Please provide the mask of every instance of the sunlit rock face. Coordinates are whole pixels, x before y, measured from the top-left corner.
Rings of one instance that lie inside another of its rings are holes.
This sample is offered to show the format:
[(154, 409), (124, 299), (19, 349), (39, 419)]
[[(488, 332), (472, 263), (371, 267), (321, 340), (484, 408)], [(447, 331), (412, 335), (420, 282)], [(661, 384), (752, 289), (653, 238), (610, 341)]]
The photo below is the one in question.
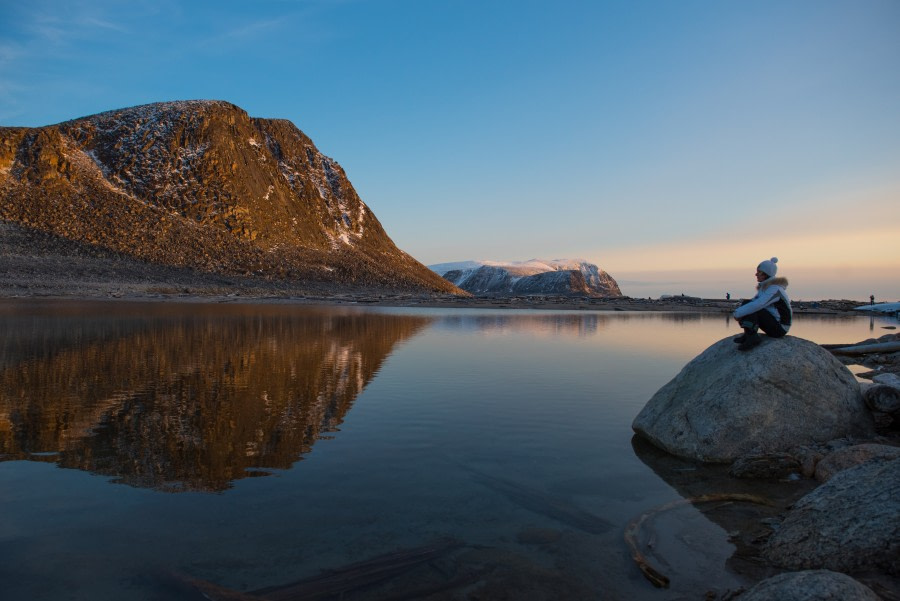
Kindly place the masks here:
[(305, 280), (393, 290), (453, 292), (459, 291), (396, 247), (366, 204), (360, 199), (340, 165), (320, 152), (309, 138), (287, 120), (252, 118), (237, 106), (222, 101), (181, 101), (148, 105), (112, 111), (41, 128), (0, 128), (0, 219), (69, 239), (89, 243), (155, 263), (234, 275), (255, 275), (274, 279)]
[(305, 311), (302, 315), (267, 314), (264, 308), (254, 307), (252, 315), (206, 307), (200, 316), (160, 315), (150, 319), (109, 316), (8, 320), (0, 328), (3, 356), (0, 362), (0, 460), (37, 460), (106, 475), (126, 484), (172, 491), (226, 489), (234, 479), (264, 474), (266, 469), (286, 469), (341, 424), (356, 399), (396, 345), (421, 330), (430, 320), (421, 317)]

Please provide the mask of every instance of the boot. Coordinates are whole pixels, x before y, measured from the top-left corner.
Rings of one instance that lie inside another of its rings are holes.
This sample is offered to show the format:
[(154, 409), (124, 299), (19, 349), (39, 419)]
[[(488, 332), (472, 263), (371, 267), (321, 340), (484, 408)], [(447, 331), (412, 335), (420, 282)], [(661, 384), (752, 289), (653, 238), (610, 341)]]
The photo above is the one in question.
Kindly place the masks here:
[(746, 334), (748, 330), (752, 330), (756, 331), (757, 327), (755, 323), (749, 320), (746, 320), (739, 323), (743, 329), (744, 333), (733, 338), (733, 342), (740, 344), (746, 340)]
[(738, 347), (738, 351), (747, 351), (761, 344), (762, 340), (756, 329), (745, 328), (744, 339)]

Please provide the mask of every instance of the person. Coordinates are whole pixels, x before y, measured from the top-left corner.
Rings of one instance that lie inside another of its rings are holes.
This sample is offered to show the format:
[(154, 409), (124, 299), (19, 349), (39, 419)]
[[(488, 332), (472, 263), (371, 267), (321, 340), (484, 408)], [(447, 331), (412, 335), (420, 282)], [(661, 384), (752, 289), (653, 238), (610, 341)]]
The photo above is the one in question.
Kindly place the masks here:
[(744, 302), (734, 311), (733, 316), (743, 329), (743, 334), (735, 338), (733, 342), (740, 343), (739, 350), (746, 351), (758, 346), (762, 340), (757, 330), (762, 329), (769, 337), (778, 338), (785, 336), (790, 328), (792, 317), (790, 300), (786, 292), (788, 282), (786, 278), (776, 276), (778, 258), (774, 257), (760, 263), (756, 269), (757, 292), (753, 299)]

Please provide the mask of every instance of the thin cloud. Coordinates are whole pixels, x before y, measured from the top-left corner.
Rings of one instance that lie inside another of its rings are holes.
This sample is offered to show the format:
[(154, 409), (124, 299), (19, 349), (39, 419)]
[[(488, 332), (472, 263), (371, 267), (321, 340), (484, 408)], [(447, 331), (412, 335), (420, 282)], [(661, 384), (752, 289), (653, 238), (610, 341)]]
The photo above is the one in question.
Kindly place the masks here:
[(37, 45), (50, 44), (60, 46), (94, 36), (101, 30), (108, 32), (130, 33), (130, 29), (118, 21), (108, 18), (107, 13), (112, 13), (115, 7), (102, 4), (68, 3), (62, 6), (38, 4), (22, 10), (17, 23), (13, 23), (30, 43)]
[(284, 24), (284, 19), (269, 19), (250, 23), (228, 31), (223, 32), (217, 36), (214, 36), (214, 39), (224, 40), (229, 39), (251, 40), (261, 37), (281, 28)]
[(86, 17), (81, 19), (81, 23), (86, 26), (114, 31), (121, 33), (129, 33), (129, 29), (117, 23), (94, 17)]
[(17, 44), (11, 43), (0, 44), (0, 68), (1, 68), (16, 61), (22, 57), (24, 53), (22, 47)]

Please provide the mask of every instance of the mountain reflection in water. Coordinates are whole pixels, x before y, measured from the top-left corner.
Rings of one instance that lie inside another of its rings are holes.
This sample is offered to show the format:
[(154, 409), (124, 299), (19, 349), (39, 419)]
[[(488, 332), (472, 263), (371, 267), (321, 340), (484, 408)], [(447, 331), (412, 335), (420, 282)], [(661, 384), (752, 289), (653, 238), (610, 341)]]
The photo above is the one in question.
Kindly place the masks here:
[(163, 305), (148, 305), (142, 316), (134, 305), (106, 307), (87, 315), (70, 304), (62, 311), (57, 307), (3, 310), (0, 330), (0, 461), (31, 459), (110, 476), (120, 483), (169, 491), (222, 491), (237, 479), (266, 473), (265, 468), (287, 469), (320, 439), (338, 428), (353, 403), (398, 343), (407, 340), (433, 320), (429, 317), (328, 310), (202, 305), (174, 311)]

